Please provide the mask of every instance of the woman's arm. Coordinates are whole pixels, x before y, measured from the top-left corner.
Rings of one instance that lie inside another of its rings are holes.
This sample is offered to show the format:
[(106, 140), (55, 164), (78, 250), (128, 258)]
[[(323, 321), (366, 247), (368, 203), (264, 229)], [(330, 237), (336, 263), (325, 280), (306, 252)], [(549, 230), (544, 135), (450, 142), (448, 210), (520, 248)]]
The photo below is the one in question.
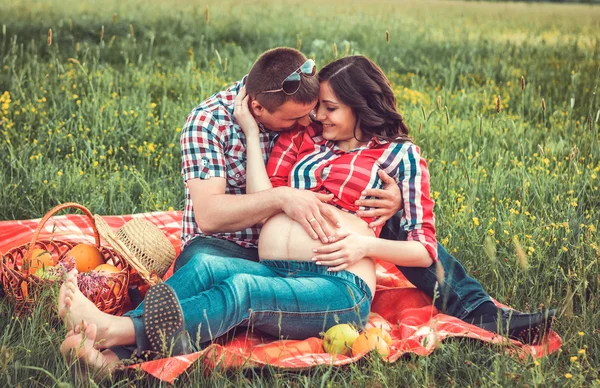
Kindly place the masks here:
[(266, 171), (261, 148), (259, 136), (247, 136), (246, 141), (246, 159), (247, 157), (246, 164), (246, 193), (248, 194), (273, 188)]
[(249, 109), (249, 97), (245, 92), (245, 87), (236, 96), (235, 103), (234, 116), (236, 121), (244, 133), (246, 138), (246, 193), (249, 194), (270, 189), (273, 187), (268, 177), (262, 155), (262, 151), (260, 141), (260, 130), (256, 121)]
[(335, 237), (339, 239), (337, 242), (314, 249), (313, 251), (315, 255), (312, 259), (316, 264), (330, 266), (329, 271), (341, 271), (365, 257), (375, 258), (389, 262), (395, 265), (410, 267), (428, 267), (434, 262), (426, 248), (420, 243), (416, 241), (400, 241), (388, 240), (369, 236), (365, 236), (355, 233), (341, 233)]
[(397, 181), (401, 191), (403, 200), (403, 216), (401, 220), (400, 228), (408, 233), (407, 240), (420, 243), (427, 251), (433, 261), (437, 261), (437, 247), (435, 223), (435, 217), (433, 212), (434, 202), (430, 195), (430, 177), (426, 160), (420, 156), (419, 148), (410, 142), (409, 144), (405, 144), (406, 150), (402, 153), (398, 171)]

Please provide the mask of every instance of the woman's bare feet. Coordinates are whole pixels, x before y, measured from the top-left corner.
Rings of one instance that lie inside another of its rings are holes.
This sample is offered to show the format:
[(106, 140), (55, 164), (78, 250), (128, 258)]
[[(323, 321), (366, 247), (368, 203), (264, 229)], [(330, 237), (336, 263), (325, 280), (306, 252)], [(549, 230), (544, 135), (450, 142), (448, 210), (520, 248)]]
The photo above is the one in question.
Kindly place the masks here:
[[(113, 316), (100, 311), (95, 304), (85, 297), (79, 289), (77, 282), (77, 270), (75, 269), (68, 273), (66, 279), (60, 289), (58, 301), (58, 309), (59, 315), (65, 322), (67, 330), (72, 330), (83, 321), (88, 322), (93, 322), (95, 327), (94, 334), (95, 343), (96, 348), (107, 348), (111, 346), (130, 343), (117, 343), (116, 341), (120, 339), (120, 333), (109, 333), (109, 330), (119, 330), (128, 325), (127, 322), (122, 322), (123, 319), (132, 323), (130, 325), (133, 336), (133, 324), (131, 320), (127, 318)], [(132, 336), (127, 336), (129, 341)]]
[(78, 361), (82, 373), (93, 372), (98, 372), (102, 375), (108, 374), (120, 364), (118, 357), (112, 352), (108, 350), (101, 352), (95, 348), (95, 344), (97, 337), (97, 326), (94, 324), (87, 324), (84, 320), (80, 325), (76, 325), (68, 332), (66, 337), (60, 347), (60, 351), (69, 362)]

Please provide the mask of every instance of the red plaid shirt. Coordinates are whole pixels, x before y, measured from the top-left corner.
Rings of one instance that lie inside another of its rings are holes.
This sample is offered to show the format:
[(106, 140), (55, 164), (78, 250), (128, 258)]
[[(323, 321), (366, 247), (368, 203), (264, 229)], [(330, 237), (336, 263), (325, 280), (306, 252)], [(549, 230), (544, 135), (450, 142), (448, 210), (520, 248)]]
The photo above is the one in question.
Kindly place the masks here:
[[(408, 240), (422, 243), (432, 258), (437, 261), (437, 248), (434, 211), (434, 202), (430, 197), (430, 178), (425, 159), (420, 157), (419, 147), (409, 142), (400, 143), (381, 140), (374, 137), (367, 145), (347, 152), (336, 147), (334, 142), (325, 140), (317, 129), (309, 127), (305, 130), (298, 130), (281, 134), (272, 150), (267, 166), (267, 172), (274, 187), (285, 186), (334, 194), (333, 205), (343, 210), (353, 213), (368, 208), (355, 206), (355, 200), (368, 198), (361, 194), (363, 190), (370, 188), (383, 188), (384, 184), (377, 174), (378, 169), (382, 169), (397, 181), (403, 197), (403, 204), (400, 228), (408, 233)], [(379, 235), (381, 227), (374, 231)], [(373, 221), (365, 218), (367, 222)]]
[[(213, 177), (226, 177), (226, 194), (246, 194), (246, 188), (246, 148), (245, 136), (240, 127), (234, 122), (233, 111), (235, 98), (245, 81), (245, 77), (225, 91), (214, 94), (202, 103), (191, 112), (182, 131), (180, 142), (182, 155), (182, 173), (185, 183), (190, 179), (209, 179)], [(186, 195), (181, 237), (183, 249), (195, 236), (204, 235), (196, 222), (189, 190), (186, 183), (185, 191)], [(256, 247), (260, 230), (258, 225), (238, 232), (210, 234), (210, 236), (232, 241), (244, 247)], [(277, 135), (276, 132), (265, 131), (261, 126), (260, 138), (265, 164)]]

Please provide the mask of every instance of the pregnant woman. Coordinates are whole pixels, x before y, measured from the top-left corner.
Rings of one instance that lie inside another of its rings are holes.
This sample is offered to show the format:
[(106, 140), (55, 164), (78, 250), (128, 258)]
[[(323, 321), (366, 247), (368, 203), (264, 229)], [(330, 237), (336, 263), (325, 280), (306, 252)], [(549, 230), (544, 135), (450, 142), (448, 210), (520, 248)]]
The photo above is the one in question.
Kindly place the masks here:
[[(131, 354), (124, 345), (136, 345), (138, 356), (148, 351), (158, 353), (164, 352), (160, 339), (165, 340), (175, 347), (172, 353), (191, 351), (187, 341), (175, 339), (180, 333), (187, 332), (193, 343), (201, 345), (239, 326), (251, 327), (278, 338), (301, 339), (314, 336), (338, 323), (352, 323), (360, 327), (366, 325), (375, 288), (375, 257), (402, 266), (428, 267), (437, 259), (433, 207), (429, 194), (429, 176), (426, 163), (419, 155), (419, 149), (408, 139), (408, 129), (396, 109), (395, 99), (388, 80), (373, 62), (361, 55), (334, 61), (319, 72), (320, 92), (316, 118), (319, 124), (280, 134), (265, 170), (258, 139), (259, 129), (248, 109), (249, 98), (242, 92), (237, 96), (235, 117), (246, 135), (248, 193), (284, 186), (334, 194), (330, 205), (339, 220), (334, 236), (327, 245), (310, 237), (302, 226), (282, 213), (265, 220), (259, 239), (260, 263), (228, 260), (216, 256), (202, 259), (201, 264), (185, 265), (164, 283), (151, 288), (144, 303), (121, 318), (102, 313), (78, 291), (75, 270), (69, 274), (59, 296), (59, 312), (71, 330), (60, 348), (64, 354), (74, 354), (83, 363), (97, 369), (109, 370)], [(364, 200), (363, 190), (382, 187), (393, 178), (401, 189), (404, 212), (400, 227), (409, 234), (407, 242), (378, 239), (380, 228), (368, 228), (370, 219), (356, 216), (362, 209), (356, 201)], [(284, 88), (263, 93), (289, 93)], [(316, 215), (305, 222), (323, 222)]]

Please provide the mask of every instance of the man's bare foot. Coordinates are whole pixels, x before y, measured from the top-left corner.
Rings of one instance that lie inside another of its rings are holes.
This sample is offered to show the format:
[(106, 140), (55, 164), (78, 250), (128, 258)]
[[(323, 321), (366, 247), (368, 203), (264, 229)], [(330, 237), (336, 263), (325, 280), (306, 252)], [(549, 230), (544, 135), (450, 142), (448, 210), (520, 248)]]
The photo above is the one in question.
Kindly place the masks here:
[(68, 332), (66, 337), (60, 347), (60, 351), (70, 363), (77, 361), (81, 368), (81, 372), (85, 374), (89, 372), (97, 372), (101, 375), (108, 374), (118, 366), (120, 362), (118, 358), (113, 352), (106, 350), (102, 352), (95, 348), (95, 342), (97, 338), (97, 328), (95, 324), (88, 324), (84, 321), (79, 325), (75, 325), (73, 329)]
[(107, 339), (107, 332), (116, 317), (106, 314), (99, 310), (95, 304), (85, 297), (78, 287), (77, 280), (77, 270), (74, 269), (67, 274), (66, 279), (60, 289), (58, 301), (58, 309), (59, 315), (65, 322), (67, 329), (73, 331), (77, 325), (81, 325), (82, 321), (89, 322), (95, 322), (94, 339), (98, 342), (96, 346), (100, 348), (106, 348), (110, 346), (105, 340)]

